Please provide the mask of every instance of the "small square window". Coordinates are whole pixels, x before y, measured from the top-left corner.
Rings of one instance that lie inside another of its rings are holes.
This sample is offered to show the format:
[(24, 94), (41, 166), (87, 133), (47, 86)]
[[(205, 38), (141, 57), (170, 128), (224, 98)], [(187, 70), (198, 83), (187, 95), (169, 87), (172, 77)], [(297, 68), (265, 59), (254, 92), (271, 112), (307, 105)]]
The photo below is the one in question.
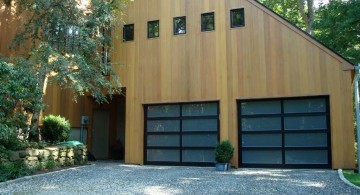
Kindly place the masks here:
[(134, 39), (134, 24), (127, 24), (129, 25), (124, 25), (123, 30), (123, 41), (133, 41)]
[(186, 34), (186, 17), (184, 16), (182, 17), (175, 17), (174, 20), (174, 35)]
[(202, 32), (207, 31), (211, 31), (215, 30), (215, 17), (214, 12), (210, 12), (212, 13), (207, 13), (201, 14), (201, 28)]
[(245, 19), (244, 12), (244, 8), (239, 8), (241, 9), (236, 9), (230, 10), (231, 22), (231, 28), (244, 27), (245, 25)]
[(156, 21), (149, 21), (148, 24), (148, 38), (154, 38), (159, 37), (159, 20), (154, 20)]

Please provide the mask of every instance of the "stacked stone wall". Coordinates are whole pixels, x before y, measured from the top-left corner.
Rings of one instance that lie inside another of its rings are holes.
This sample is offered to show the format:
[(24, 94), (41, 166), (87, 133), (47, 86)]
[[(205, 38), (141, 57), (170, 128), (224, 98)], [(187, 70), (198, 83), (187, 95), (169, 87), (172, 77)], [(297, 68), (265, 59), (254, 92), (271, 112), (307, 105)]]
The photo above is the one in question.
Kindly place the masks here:
[(63, 166), (79, 165), (83, 165), (87, 163), (87, 147), (84, 145), (80, 145), (76, 146), (57, 146), (47, 147), (43, 149), (28, 149), (21, 151), (14, 151), (10, 152), (8, 161), (13, 161), (22, 160), (30, 167), (41, 166), (45, 166), (46, 162), (52, 161), (58, 163), (58, 165)]

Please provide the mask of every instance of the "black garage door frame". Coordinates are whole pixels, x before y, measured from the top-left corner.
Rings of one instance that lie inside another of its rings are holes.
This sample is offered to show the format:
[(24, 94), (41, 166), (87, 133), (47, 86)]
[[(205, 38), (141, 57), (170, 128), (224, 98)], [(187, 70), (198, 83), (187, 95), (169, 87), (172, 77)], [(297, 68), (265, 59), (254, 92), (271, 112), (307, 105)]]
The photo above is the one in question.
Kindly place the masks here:
[[(329, 96), (308, 96), (304, 97), (275, 98), (259, 99), (251, 99), (237, 100), (238, 120), (238, 151), (239, 155), (238, 157), (239, 167), (266, 168), (324, 168), (326, 169), (331, 168), (331, 140)], [(299, 146), (293, 147), (285, 146), (285, 134), (295, 134), (299, 133), (306, 133), (313, 134), (311, 133), (326, 134), (327, 136), (327, 146), (313, 147), (303, 147)], [(285, 161), (285, 151), (322, 151), (327, 150), (327, 163), (315, 164), (287, 164)], [(318, 117), (316, 116), (322, 117), (326, 116), (326, 129), (317, 129), (297, 130), (285, 131), (284, 124), (284, 117), (311, 117), (313, 116)], [(305, 100), (308, 99), (324, 99), (326, 103), (326, 108), (325, 112), (284, 113), (284, 101), (289, 100)], [(263, 117), (276, 117), (281, 118), (281, 130), (267, 131), (242, 131), (242, 119), (262, 118)], [(248, 115), (242, 114), (241, 104), (245, 102), (262, 102), (265, 101), (281, 101), (281, 113), (273, 114), (260, 114)], [(280, 150), (281, 152), (282, 163), (243, 163), (243, 151), (278, 151)], [(253, 147), (247, 147), (243, 146), (243, 136), (248, 135), (260, 135), (262, 134), (268, 134), (281, 135), (281, 147), (261, 147), (257, 146)]]
[[(220, 115), (219, 102), (217, 101), (205, 101), (203, 102), (191, 102), (171, 103), (167, 103), (145, 104), (144, 109), (144, 164), (149, 165), (163, 165), (186, 166), (213, 166), (215, 162), (215, 157), (212, 162), (183, 162), (183, 151), (197, 151), (202, 150), (214, 153), (216, 144), (219, 140), (220, 126), (219, 113)], [(170, 121), (178, 120), (180, 123), (179, 131), (151, 132), (147, 131), (148, 121), (156, 121), (158, 120), (172, 120)], [(179, 162), (163, 161), (149, 161), (147, 152), (149, 150), (179, 150)], [(211, 114), (207, 115), (183, 116), (183, 108), (188, 105), (200, 105), (203, 104), (216, 104), (216, 113), (214, 112)], [(214, 130), (188, 131), (184, 131), (184, 120), (211, 120), (216, 121), (216, 129)], [(155, 106), (175, 106), (180, 106), (180, 116), (170, 116), (148, 117), (148, 108)], [(179, 136), (179, 146), (148, 146), (148, 136)], [(203, 146), (184, 146), (183, 141), (184, 137), (189, 136), (202, 136), (200, 135), (216, 137), (215, 143), (211, 145)]]

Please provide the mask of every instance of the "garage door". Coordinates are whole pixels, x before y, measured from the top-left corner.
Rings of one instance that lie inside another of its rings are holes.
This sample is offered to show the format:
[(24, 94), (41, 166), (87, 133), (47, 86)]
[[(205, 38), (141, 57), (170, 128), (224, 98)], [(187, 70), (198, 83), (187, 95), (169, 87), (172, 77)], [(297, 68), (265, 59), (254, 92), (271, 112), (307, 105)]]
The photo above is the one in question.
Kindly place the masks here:
[(305, 98), (297, 98), (277, 99), (255, 100), (238, 101), (239, 123), (239, 167), (280, 167), (317, 168), (331, 168), (330, 127), (328, 97), (307, 97)]
[(145, 148), (144, 161), (145, 164), (161, 165), (189, 165), (206, 166), (213, 165), (215, 160), (214, 155), (214, 150), (219, 138), (219, 110), (217, 102), (207, 102), (205, 103), (190, 103), (172, 104), (150, 105), (145, 106), (144, 144)]

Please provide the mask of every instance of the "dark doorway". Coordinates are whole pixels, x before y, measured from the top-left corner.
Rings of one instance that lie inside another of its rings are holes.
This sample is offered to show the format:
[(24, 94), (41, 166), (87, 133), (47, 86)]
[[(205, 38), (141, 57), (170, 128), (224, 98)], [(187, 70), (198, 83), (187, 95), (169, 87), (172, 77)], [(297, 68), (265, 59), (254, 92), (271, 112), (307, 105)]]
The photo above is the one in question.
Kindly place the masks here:
[(92, 138), (91, 136), (92, 144), (92, 152), (96, 159), (101, 159), (106, 160), (110, 159), (115, 160), (124, 160), (125, 142), (125, 113), (126, 101), (125, 95), (115, 95), (108, 103), (102, 104), (97, 104), (94, 100), (92, 107)]
[(109, 111), (107, 110), (95, 110), (93, 114), (93, 143), (92, 152), (96, 159), (108, 159), (109, 153), (109, 147), (108, 149), (109, 141)]

